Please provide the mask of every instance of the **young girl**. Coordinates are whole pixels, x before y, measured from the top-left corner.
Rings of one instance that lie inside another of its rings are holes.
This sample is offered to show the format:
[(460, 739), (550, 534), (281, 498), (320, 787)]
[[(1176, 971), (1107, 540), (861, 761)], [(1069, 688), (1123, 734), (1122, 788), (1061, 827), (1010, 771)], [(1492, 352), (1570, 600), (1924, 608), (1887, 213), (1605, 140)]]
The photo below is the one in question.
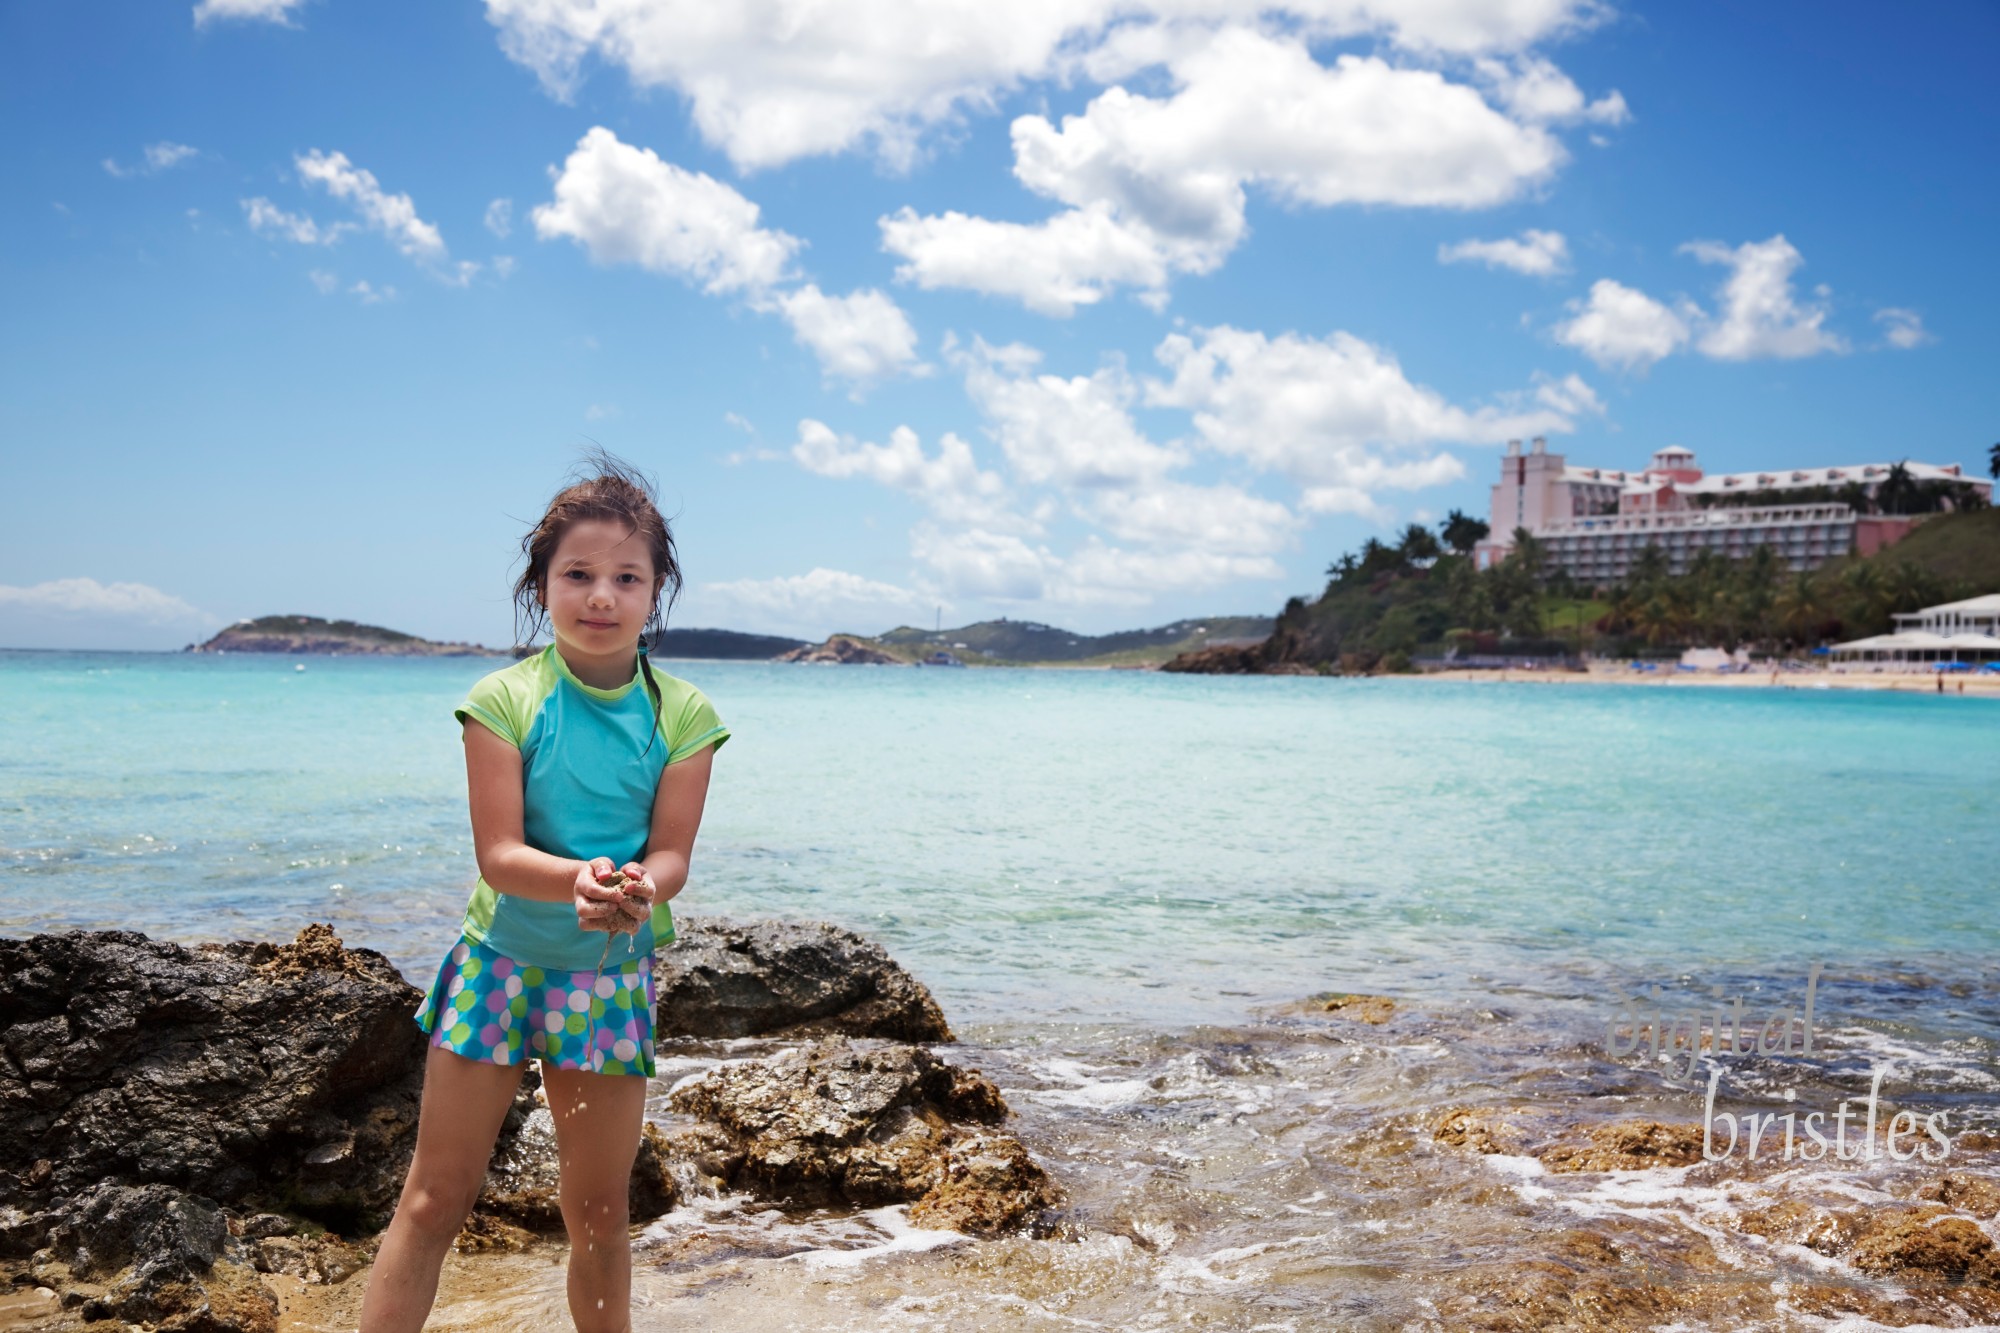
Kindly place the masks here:
[(647, 1077), (654, 1073), (652, 949), (674, 937), (668, 901), (685, 885), (715, 751), (729, 735), (699, 690), (650, 666), (640, 645), (681, 588), (672, 535), (641, 478), (602, 454), (591, 461), (598, 474), (560, 491), (523, 543), (527, 566), (514, 589), (517, 611), (529, 630), (550, 629), (551, 647), (478, 682), (460, 707), (479, 880), (455, 943), (417, 1016), (430, 1041), (415, 1155), (394, 1218), (379, 1248), (361, 1316), (362, 1333), (419, 1330), (434, 1301), (441, 1264), (482, 1187), (492, 1149), (528, 1056), (538, 1057), (559, 1140), (560, 1206), (571, 1243), (567, 1296), (575, 1327), (588, 1333), (629, 1329), (628, 1187), (641, 1129)]

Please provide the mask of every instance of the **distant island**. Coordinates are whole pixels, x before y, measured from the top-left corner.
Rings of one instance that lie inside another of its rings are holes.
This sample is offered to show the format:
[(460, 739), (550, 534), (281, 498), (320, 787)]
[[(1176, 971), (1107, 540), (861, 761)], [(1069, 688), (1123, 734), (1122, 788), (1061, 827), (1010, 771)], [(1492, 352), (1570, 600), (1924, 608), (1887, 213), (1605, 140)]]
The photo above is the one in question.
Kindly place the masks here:
[(249, 653), (399, 656), (513, 656), (510, 651), (461, 642), (436, 642), (394, 630), (345, 620), (331, 620), (305, 615), (274, 615), (236, 622), (204, 643), (188, 645), (185, 651), (196, 653)]
[(714, 660), (768, 660), (807, 646), (805, 641), (794, 638), (753, 634), (723, 629), (702, 628), (670, 629), (655, 635), (649, 651), (657, 657)]
[(1037, 622), (1000, 619), (929, 631), (903, 625), (880, 635), (835, 634), (820, 645), (806, 645), (784, 655), (782, 659), (795, 662), (896, 665), (1047, 666), (1154, 668), (1182, 654), (1217, 645), (1247, 645), (1263, 642), (1271, 633), (1275, 622), (1271, 616), (1221, 616), (1180, 620), (1159, 627), (1091, 635)]
[[(903, 626), (879, 635), (835, 634), (819, 645), (794, 638), (708, 628), (668, 629), (653, 637), (649, 651), (661, 658), (901, 665), (926, 663), (974, 666), (1029, 665), (1154, 668), (1182, 654), (1216, 646), (1246, 646), (1261, 643), (1273, 632), (1274, 618), (1267, 616), (1223, 616), (1182, 620), (1154, 628), (1090, 635), (1036, 622), (1001, 619), (930, 631)], [(540, 645), (502, 649), (461, 642), (437, 642), (385, 627), (288, 613), (239, 621), (202, 643), (187, 645), (186, 652), (403, 656), (525, 657)]]

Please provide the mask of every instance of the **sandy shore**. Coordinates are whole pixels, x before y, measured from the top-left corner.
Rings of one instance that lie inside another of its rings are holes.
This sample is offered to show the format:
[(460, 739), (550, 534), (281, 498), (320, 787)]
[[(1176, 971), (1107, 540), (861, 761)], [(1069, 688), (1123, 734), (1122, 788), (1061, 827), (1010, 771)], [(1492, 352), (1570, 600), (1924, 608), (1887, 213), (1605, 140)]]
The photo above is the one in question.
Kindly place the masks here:
[[(1527, 669), (1489, 670), (1448, 670), (1423, 673), (1422, 678), (1432, 680), (1554, 684), (1628, 685), (1655, 688), (1744, 688), (1810, 690), (1843, 689), (1939, 694), (1939, 674), (1928, 671), (1812, 670), (1727, 674), (1710, 671), (1684, 672), (1667, 665), (1654, 672), (1634, 671), (1625, 663), (1595, 663), (1585, 672)], [(1943, 694), (1950, 697), (1981, 697), (2000, 700), (2000, 675), (1971, 672), (1943, 674)]]

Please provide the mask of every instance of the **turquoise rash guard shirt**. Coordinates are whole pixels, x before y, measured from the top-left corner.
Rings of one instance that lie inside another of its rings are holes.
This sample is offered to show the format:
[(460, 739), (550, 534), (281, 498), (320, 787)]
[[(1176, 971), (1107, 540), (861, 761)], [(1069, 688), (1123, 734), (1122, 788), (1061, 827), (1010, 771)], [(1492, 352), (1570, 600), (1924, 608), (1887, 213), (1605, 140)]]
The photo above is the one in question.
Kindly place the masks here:
[[(607, 857), (620, 866), (645, 854), (657, 786), (664, 768), (724, 742), (730, 734), (700, 690), (640, 659), (659, 687), (662, 702), (656, 729), (652, 697), (635, 668), (631, 681), (612, 689), (598, 689), (579, 681), (553, 647), (480, 679), (454, 713), (461, 722), (477, 722), (520, 749), (523, 769), (525, 842), (538, 850), (579, 861)], [(572, 903), (540, 901), (498, 892), (480, 877), (465, 912), (463, 934), (524, 963), (554, 970), (589, 971), (604, 958), (606, 934), (579, 928)], [(670, 906), (661, 900), (637, 934), (612, 937), (609, 964), (649, 955), (655, 946), (675, 937)]]

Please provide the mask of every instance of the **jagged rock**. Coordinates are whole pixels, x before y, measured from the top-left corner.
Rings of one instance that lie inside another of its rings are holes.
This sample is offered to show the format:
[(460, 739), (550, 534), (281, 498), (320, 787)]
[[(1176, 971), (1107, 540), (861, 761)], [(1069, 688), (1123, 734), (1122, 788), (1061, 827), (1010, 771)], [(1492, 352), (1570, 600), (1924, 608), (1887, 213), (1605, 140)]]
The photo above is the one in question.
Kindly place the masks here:
[(681, 922), (675, 947), (660, 952), (655, 970), (657, 1031), (660, 1036), (733, 1037), (770, 1034), (793, 1036), (843, 1034), (921, 1043), (952, 1041), (952, 1033), (931, 994), (872, 941), (827, 923), (755, 922), (695, 919)]
[(795, 1204), (838, 1204), (861, 1207), (908, 1202), (914, 1218), (987, 1236), (1029, 1223), (1058, 1200), (1058, 1189), (1015, 1138), (991, 1129), (1008, 1114), (998, 1090), (978, 1073), (951, 1066), (922, 1048), (891, 1045), (877, 1047), (834, 1038), (784, 1052), (770, 1059), (725, 1065), (674, 1091), (672, 1107), (705, 1123), (674, 1148), (713, 1167), (730, 1185)]
[(187, 949), (129, 932), (81, 932), (0, 942), (0, 1109), (0, 1202), (32, 1210), (101, 1182), (159, 1183), (224, 1204), (271, 1203), (344, 1230), (378, 1225), (392, 1208), (414, 1140), (425, 1040), (410, 1018), (420, 997), (378, 952), (343, 949), (328, 927), (312, 925), (292, 945), (238, 944)]
[(1647, 1120), (1599, 1125), (1591, 1130), (1589, 1145), (1557, 1145), (1538, 1154), (1545, 1167), (1554, 1172), (1593, 1172), (1687, 1166), (1702, 1161), (1702, 1134), (1699, 1126), (1666, 1124)]
[(1525, 1133), (1503, 1112), (1489, 1108), (1447, 1108), (1431, 1118), (1429, 1126), (1436, 1141), (1485, 1155), (1496, 1154), (1517, 1154), (1524, 1151)]
[(1382, 996), (1331, 992), (1311, 997), (1305, 1004), (1309, 1012), (1334, 1014), (1370, 1025), (1381, 1025), (1394, 1016), (1396, 1005), (1395, 1000)]
[(213, 1203), (159, 1183), (134, 1187), (103, 1183), (77, 1195), (53, 1215), (46, 1249), (36, 1254), (35, 1279), (62, 1292), (86, 1319), (114, 1318), (189, 1333), (275, 1333), (279, 1305), (246, 1264), (243, 1246), (230, 1237), (225, 1218)]
[(361, 1248), (331, 1236), (282, 1235), (262, 1238), (249, 1245), (252, 1266), (257, 1272), (288, 1275), (310, 1284), (336, 1284), (364, 1268), (371, 1259)]
[(1934, 1207), (1871, 1215), (1865, 1224), (1868, 1229), (1849, 1254), (1848, 1261), (1858, 1270), (1875, 1275), (1913, 1275), (1992, 1286), (2000, 1276), (1994, 1245), (1977, 1224)]

